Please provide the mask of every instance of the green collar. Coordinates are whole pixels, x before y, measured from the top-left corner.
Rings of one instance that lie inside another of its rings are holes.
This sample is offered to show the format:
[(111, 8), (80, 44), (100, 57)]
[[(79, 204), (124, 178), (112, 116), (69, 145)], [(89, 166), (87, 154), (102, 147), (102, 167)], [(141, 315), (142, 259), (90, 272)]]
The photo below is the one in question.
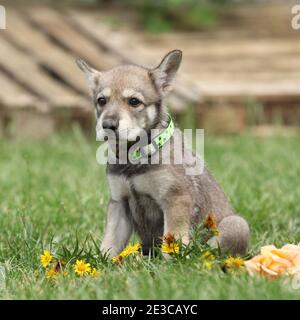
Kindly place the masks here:
[(151, 143), (140, 148), (140, 147), (129, 153), (128, 155), (130, 159), (131, 160), (135, 162), (139, 161), (140, 159), (144, 157), (149, 157), (147, 156), (152, 155), (157, 151), (171, 138), (173, 134), (175, 129), (173, 121), (170, 115), (168, 113), (168, 126), (161, 132), (152, 139)]

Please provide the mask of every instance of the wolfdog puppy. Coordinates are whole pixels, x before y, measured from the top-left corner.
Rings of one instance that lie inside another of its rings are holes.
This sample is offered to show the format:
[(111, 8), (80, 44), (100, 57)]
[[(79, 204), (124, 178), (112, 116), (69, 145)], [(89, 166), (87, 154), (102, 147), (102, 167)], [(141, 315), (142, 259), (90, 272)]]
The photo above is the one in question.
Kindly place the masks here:
[[(182, 163), (176, 164), (172, 162), (177, 149), (176, 142), (183, 139), (180, 129), (174, 129), (172, 120), (164, 103), (164, 99), (171, 90), (171, 85), (182, 59), (182, 52), (178, 50), (173, 50), (166, 55), (156, 68), (148, 68), (135, 65), (122, 65), (106, 71), (99, 71), (94, 69), (81, 59), (77, 60), (77, 64), (86, 76), (94, 104), (97, 121), (97, 134), (101, 137), (108, 137), (108, 144), (117, 143), (117, 147), (125, 146), (126, 159), (135, 158), (125, 163), (107, 163), (107, 175), (111, 196), (108, 207), (106, 228), (101, 247), (102, 252), (108, 252), (111, 257), (120, 253), (127, 244), (133, 232), (137, 233), (141, 239), (143, 252), (148, 252), (153, 246), (158, 244), (164, 235), (171, 234), (177, 239), (181, 239), (186, 245), (190, 240), (192, 228), (201, 222), (209, 214), (213, 214), (219, 229), (219, 235), (208, 240), (211, 245), (220, 247), (223, 252), (229, 252), (233, 254), (243, 254), (247, 249), (249, 238), (249, 228), (247, 222), (241, 217), (236, 215), (216, 180), (204, 165), (201, 174), (192, 175), (186, 173), (187, 162), (193, 157), (193, 153), (183, 144), (179, 151), (184, 150), (188, 156), (183, 159)], [(141, 135), (145, 131), (147, 140), (139, 145), (139, 149), (132, 150), (133, 145)], [(166, 156), (170, 157), (171, 152), (171, 161), (166, 165), (163, 160)], [(143, 161), (151, 156), (152, 161), (147, 163)], [(156, 137), (149, 133), (156, 130)], [(115, 134), (115, 138), (111, 138), (109, 132)]]

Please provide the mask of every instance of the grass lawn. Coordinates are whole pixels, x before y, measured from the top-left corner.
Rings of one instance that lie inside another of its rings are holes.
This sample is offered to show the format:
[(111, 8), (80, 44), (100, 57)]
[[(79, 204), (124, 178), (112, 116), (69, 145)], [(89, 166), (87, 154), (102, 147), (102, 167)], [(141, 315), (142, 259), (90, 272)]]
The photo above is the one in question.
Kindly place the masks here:
[[(54, 136), (43, 142), (24, 142), (0, 141), (0, 268), (5, 269), (6, 281), (0, 285), (0, 297), (4, 299), (175, 299), (268, 299), (300, 298), (300, 289), (292, 289), (291, 282), (281, 279), (272, 281), (260, 278), (252, 278), (244, 273), (237, 275), (228, 274), (220, 270), (200, 271), (195, 260), (166, 261), (160, 258), (145, 259), (138, 264), (129, 263), (119, 267), (101, 260), (92, 239), (99, 245), (103, 233), (108, 196), (108, 192), (104, 169), (96, 163), (95, 156), (97, 145), (92, 138), (85, 138), (76, 130), (71, 133)], [(257, 253), (261, 245), (272, 244), (280, 246), (286, 243), (298, 243), (300, 239), (300, 152), (299, 137), (277, 137), (265, 139), (244, 136), (240, 137), (206, 137), (205, 154), (208, 165), (230, 198), (236, 210), (248, 220), (252, 229), (251, 252)], [(71, 274), (67, 277), (60, 278), (54, 283), (48, 281), (39, 260), (42, 250), (51, 246), (52, 251), (72, 261), (78, 256), (85, 257), (101, 271), (102, 275), (96, 279), (89, 277), (78, 278)]]

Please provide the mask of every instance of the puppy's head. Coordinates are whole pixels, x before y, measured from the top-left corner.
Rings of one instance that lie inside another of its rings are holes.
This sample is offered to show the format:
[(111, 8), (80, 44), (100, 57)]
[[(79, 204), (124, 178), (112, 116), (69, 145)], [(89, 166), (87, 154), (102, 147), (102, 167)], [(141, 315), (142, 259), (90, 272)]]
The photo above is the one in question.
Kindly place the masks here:
[(171, 84), (179, 67), (182, 57), (182, 52), (179, 50), (173, 50), (167, 54), (156, 68), (150, 69), (134, 65), (127, 65), (119, 66), (105, 72), (101, 72), (94, 69), (82, 60), (76, 60), (80, 69), (85, 72), (89, 87), (93, 98), (97, 120), (97, 133), (100, 138), (104, 138), (109, 132), (113, 131), (119, 139), (123, 140), (127, 139), (133, 141), (139, 136), (142, 130), (148, 131), (157, 126), (165, 115), (166, 111), (162, 105), (162, 100), (167, 93), (171, 90)]

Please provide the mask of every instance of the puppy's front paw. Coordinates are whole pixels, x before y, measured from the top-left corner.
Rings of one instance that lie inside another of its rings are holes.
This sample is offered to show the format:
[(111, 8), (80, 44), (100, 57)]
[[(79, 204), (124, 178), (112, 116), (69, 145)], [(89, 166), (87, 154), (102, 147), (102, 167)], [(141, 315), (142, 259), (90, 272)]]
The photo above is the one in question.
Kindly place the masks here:
[(111, 247), (105, 246), (106, 245), (101, 245), (100, 250), (102, 254), (102, 255), (106, 255), (107, 257), (112, 258), (118, 254), (117, 250), (115, 250)]

